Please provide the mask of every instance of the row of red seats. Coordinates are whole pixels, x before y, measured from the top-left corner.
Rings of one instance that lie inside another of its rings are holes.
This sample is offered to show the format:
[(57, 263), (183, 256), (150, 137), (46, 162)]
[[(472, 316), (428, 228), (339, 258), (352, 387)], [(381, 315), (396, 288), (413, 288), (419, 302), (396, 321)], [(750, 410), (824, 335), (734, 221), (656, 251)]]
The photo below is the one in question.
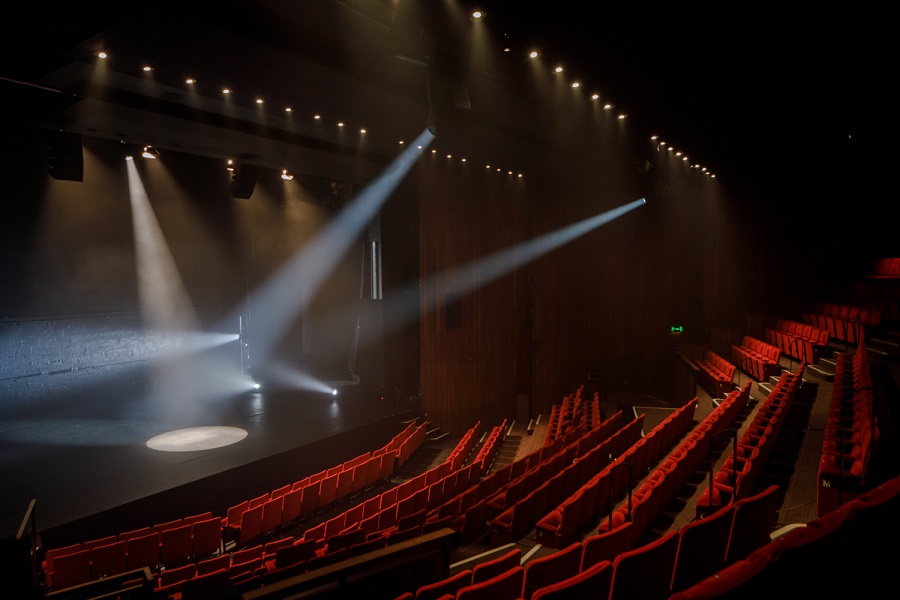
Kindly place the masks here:
[(536, 452), (519, 460), (514, 464), (509, 482), (493, 493), (487, 499), (486, 517), (490, 520), (508, 508), (574, 463), (581, 460), (622, 427), (623, 411), (619, 411), (595, 428), (586, 430), (582, 428), (576, 429), (580, 434), (564, 446), (557, 445), (541, 447), (540, 455)]
[(820, 356), (824, 353), (829, 341), (829, 333), (826, 329), (822, 329), (809, 324), (785, 319), (778, 319), (774, 328), (766, 328), (766, 341), (770, 344), (779, 348), (784, 354), (807, 364), (815, 364)]
[(539, 519), (610, 462), (609, 453), (618, 449), (615, 442), (609, 442), (621, 428), (621, 410), (596, 428), (589, 431), (548, 460), (544, 460), (488, 499), (487, 524), (491, 534), (491, 543), (495, 546), (516, 541), (533, 528)]
[(698, 375), (698, 382), (713, 398), (722, 398), (734, 389), (734, 380), (735, 366), (719, 355), (714, 352), (707, 350), (703, 359), (695, 361), (699, 368)]
[[(425, 423), (417, 427), (413, 421), (381, 449), (350, 460), (341, 465), (231, 507), (224, 518), (209, 512), (146, 527), (133, 531), (47, 551), (42, 562), (44, 582), (49, 589), (59, 589), (142, 567), (154, 570), (222, 552), (227, 541), (233, 540), (242, 546), (264, 534), (309, 515), (317, 508), (333, 501), (339, 493), (350, 493), (391, 474), (402, 455), (406, 456), (425, 439)], [(72, 555), (59, 563), (58, 557)]]
[(582, 395), (584, 386), (580, 385), (575, 392), (566, 395), (563, 399), (560, 404), (555, 404), (551, 407), (551, 411), (545, 432), (544, 442), (545, 446), (564, 434), (573, 427), (579, 424), (579, 420), (578, 416), (580, 412), (582, 401)]
[[(449, 458), (438, 466), (359, 504), (305, 531), (300, 540), (287, 536), (268, 543), (264, 547), (260, 544), (235, 551), (231, 556), (229, 583), (232, 587), (241, 586), (245, 589), (262, 586), (272, 581), (318, 568), (357, 554), (369, 551), (440, 528), (447, 523), (425, 523), (427, 503), (440, 504), (442, 493), (455, 494), (457, 485), (468, 486), (470, 477), (478, 477), (477, 463), (453, 472), (453, 462)], [(180, 585), (174, 583), (166, 586), (167, 592), (175, 592)], [(460, 451), (467, 445), (465, 437), (455, 449)], [(480, 423), (469, 431), (474, 435)], [(181, 573), (191, 575), (188, 568)]]
[(802, 526), (790, 528), (784, 533), (774, 532), (772, 541), (688, 588), (671, 596), (669, 600), (697, 600), (715, 598), (750, 599), (776, 596), (786, 598), (873, 598), (883, 596), (888, 576), (896, 567), (900, 554), (895, 541), (900, 535), (900, 477), (895, 477), (871, 489), (835, 510)]
[[(676, 496), (712, 452), (712, 445), (721, 433), (733, 427), (738, 416), (746, 407), (749, 400), (751, 385), (749, 380), (742, 389), (733, 391), (699, 424), (675, 447), (650, 475), (636, 486), (629, 501), (621, 503), (599, 527), (600, 532), (610, 530), (631, 522), (634, 536), (642, 536)], [(677, 418), (675, 413), (669, 418)]]
[(803, 314), (804, 322), (822, 329), (826, 329), (831, 337), (849, 344), (857, 343), (863, 330), (872, 327), (876, 327), (881, 323), (881, 310), (842, 304), (835, 304), (819, 303), (813, 312), (807, 312)]
[(684, 526), (640, 547), (632, 548), (634, 536), (629, 523), (613, 532), (601, 533), (567, 545), (552, 554), (529, 560), (523, 566), (521, 549), (514, 548), (494, 558), (399, 596), (396, 600), (534, 600), (599, 598), (605, 600), (632, 598), (666, 598), (672, 593), (692, 585), (725, 566), (742, 560), (769, 542), (769, 533), (775, 520), (779, 490), (778, 486), (772, 486), (759, 494), (723, 508), (714, 515)]
[(507, 435), (508, 419), (504, 419), (500, 425), (493, 427), (486, 440), (479, 449), (474, 461), (480, 465), (480, 472), (488, 472), (501, 446)]
[(821, 517), (862, 492), (866, 482), (868, 467), (879, 433), (874, 410), (874, 396), (870, 364), (864, 340), (860, 340), (854, 354), (841, 353), (836, 356), (836, 369), (828, 417), (823, 438), (822, 453), (819, 464), (817, 498), (817, 514)]
[(707, 486), (697, 501), (696, 509), (698, 515), (705, 514), (751, 493), (755, 488), (755, 484), (778, 438), (792, 404), (802, 384), (802, 377), (806, 364), (801, 362), (796, 373), (783, 372), (777, 383), (755, 414), (753, 420), (738, 440), (737, 444), (720, 469), (715, 473), (711, 486)]
[(745, 335), (740, 344), (732, 345), (732, 359), (741, 370), (757, 381), (765, 381), (771, 376), (777, 375), (781, 370), (780, 360), (782, 351), (777, 347), (750, 336)]
[(522, 459), (510, 463), (487, 476), (477, 481), (430, 512), (428, 516), (428, 522), (449, 520), (453, 529), (458, 532), (461, 543), (466, 544), (478, 539), (484, 532), (486, 521), (485, 517), (487, 500), (511, 481), (543, 461), (547, 460), (578, 439), (584, 432), (578, 429), (572, 431), (564, 437), (557, 439), (548, 446), (543, 446)]
[(317, 510), (332, 504), (377, 481), (390, 476), (425, 439), (427, 423), (417, 425), (413, 422), (381, 449), (365, 454), (262, 495), (230, 507), (222, 521), (226, 542), (234, 542), (238, 548), (251, 544), (258, 538), (307, 517)]
[(858, 306), (876, 310), (880, 313), (883, 320), (895, 323), (900, 322), (900, 286), (897, 279), (875, 279), (875, 280), (855, 283), (847, 301)]
[(451, 463), (451, 470), (456, 471), (460, 469), (468, 459), (471, 452), (474, 448), (481, 430), (481, 422), (479, 419), (476, 424), (465, 433), (449, 455), (446, 461)]
[[(608, 502), (619, 498), (626, 492), (624, 478), (616, 480), (615, 486), (606, 486), (610, 491), (602, 496), (597, 491), (599, 486), (610, 481), (610, 474), (617, 464), (628, 458), (630, 450), (640, 441), (644, 415), (641, 414), (616, 432), (587, 455), (585, 462), (596, 456), (596, 463), (594, 470), (584, 470), (568, 469), (565, 476), (569, 481), (563, 480), (564, 493), (560, 495), (562, 500), (551, 510), (538, 518), (535, 528), (537, 542), (552, 548), (560, 548), (571, 540), (575, 534), (594, 519), (599, 511), (608, 507)], [(609, 462), (614, 455), (620, 458), (613, 463)], [(580, 480), (575, 479), (576, 475), (580, 475)]]
[(868, 277), (875, 278), (900, 278), (900, 258), (881, 258), (876, 260), (871, 273)]
[(109, 536), (48, 551), (42, 563), (45, 584), (49, 590), (57, 590), (146, 567), (154, 571), (164, 567), (182, 564), (188, 561), (210, 556), (220, 552), (222, 539), (220, 519), (209, 512), (120, 534), (116, 536)]

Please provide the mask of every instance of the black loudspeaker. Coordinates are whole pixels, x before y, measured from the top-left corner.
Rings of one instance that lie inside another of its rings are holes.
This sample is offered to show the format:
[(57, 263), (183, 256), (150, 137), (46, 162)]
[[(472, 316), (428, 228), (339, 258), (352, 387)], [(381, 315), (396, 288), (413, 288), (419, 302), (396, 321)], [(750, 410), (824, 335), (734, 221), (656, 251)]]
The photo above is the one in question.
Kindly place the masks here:
[(256, 174), (255, 169), (252, 165), (240, 164), (231, 173), (230, 191), (234, 198), (249, 199), (253, 192), (256, 182)]
[(48, 174), (56, 180), (83, 181), (83, 161), (82, 138), (80, 134), (56, 131), (51, 136), (48, 158)]
[(456, 125), (471, 112), (471, 105), (467, 89), (468, 67), (463, 59), (439, 53), (435, 55), (429, 67), (428, 86), (428, 97), (429, 107), (427, 127), (431, 133), (435, 135)]

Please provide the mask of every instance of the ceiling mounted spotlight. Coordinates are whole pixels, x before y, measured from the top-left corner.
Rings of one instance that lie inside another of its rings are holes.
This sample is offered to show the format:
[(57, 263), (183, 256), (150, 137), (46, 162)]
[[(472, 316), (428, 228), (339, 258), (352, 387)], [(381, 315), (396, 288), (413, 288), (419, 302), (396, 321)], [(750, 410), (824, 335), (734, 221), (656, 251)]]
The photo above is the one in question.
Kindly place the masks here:
[(289, 174), (287, 170), (288, 169), (283, 169), (281, 176), (282, 180), (288, 180), (288, 181), (293, 179), (293, 175)]
[(476, 10), (471, 13), (470, 18), (473, 22), (483, 21), (486, 17), (486, 12), (482, 10)]
[(157, 149), (149, 145), (143, 147), (142, 154), (143, 158), (151, 159), (155, 159), (159, 158), (160, 153)]
[(536, 50), (532, 50), (529, 54), (529, 58), (531, 59), (535, 59), (539, 57), (540, 56), (540, 52)]

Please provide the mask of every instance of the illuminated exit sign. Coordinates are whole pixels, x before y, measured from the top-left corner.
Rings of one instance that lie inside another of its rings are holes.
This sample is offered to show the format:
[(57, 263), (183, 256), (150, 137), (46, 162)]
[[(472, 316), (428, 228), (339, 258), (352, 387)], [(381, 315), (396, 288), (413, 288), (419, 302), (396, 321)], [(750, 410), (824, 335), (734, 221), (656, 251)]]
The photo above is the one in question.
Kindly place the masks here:
[(670, 333), (675, 334), (683, 333), (684, 331), (684, 326), (682, 325), (674, 325), (670, 326)]

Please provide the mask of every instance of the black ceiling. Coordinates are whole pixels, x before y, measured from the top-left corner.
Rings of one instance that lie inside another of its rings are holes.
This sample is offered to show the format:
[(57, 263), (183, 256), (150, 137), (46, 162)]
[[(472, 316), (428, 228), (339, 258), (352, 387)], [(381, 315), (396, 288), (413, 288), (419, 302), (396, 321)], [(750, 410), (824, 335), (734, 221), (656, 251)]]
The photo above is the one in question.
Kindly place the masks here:
[[(295, 154), (297, 160), (321, 161), (320, 169), (362, 177), (396, 149), (396, 138), (411, 138), (424, 123), (427, 104), (424, 68), (415, 61), (427, 61), (436, 48), (451, 49), (459, 40), (449, 2), (386, 0), (221, 1), (215, 4), (160, 1), (150, 4), (99, 1), (58, 6), (25, 5), (3, 40), (0, 74), (7, 121), (61, 127), (139, 144), (150, 140), (159, 145), (217, 157), (240, 146), (247, 159), (271, 164)], [(607, 4), (563, 1), (547, 3), (495, 0), (478, 3), (459, 0), (461, 10), (481, 6), (489, 13), (483, 25), (496, 46), (511, 49), (495, 63), (514, 80), (523, 81), (524, 51), (540, 47), (544, 60), (563, 63), (567, 70), (626, 109), (630, 118), (727, 171), (805, 172), (852, 159), (854, 168), (879, 160), (895, 127), (889, 106), (894, 66), (884, 18), (858, 10), (789, 12), (780, 6), (630, 2)], [(354, 131), (363, 125), (374, 133), (363, 150), (307, 125), (287, 124), (279, 106), (287, 103), (333, 115), (352, 114)], [(99, 87), (91, 74), (94, 50), (108, 48), (110, 78)], [(155, 91), (148, 93), (137, 64), (153, 62)], [(253, 120), (251, 95), (265, 95), (267, 119)], [(187, 73), (199, 78), (200, 99), (190, 100), (182, 82)], [(232, 105), (224, 104), (218, 89), (229, 82), (236, 88)], [(398, 43), (411, 60), (396, 60)]]

